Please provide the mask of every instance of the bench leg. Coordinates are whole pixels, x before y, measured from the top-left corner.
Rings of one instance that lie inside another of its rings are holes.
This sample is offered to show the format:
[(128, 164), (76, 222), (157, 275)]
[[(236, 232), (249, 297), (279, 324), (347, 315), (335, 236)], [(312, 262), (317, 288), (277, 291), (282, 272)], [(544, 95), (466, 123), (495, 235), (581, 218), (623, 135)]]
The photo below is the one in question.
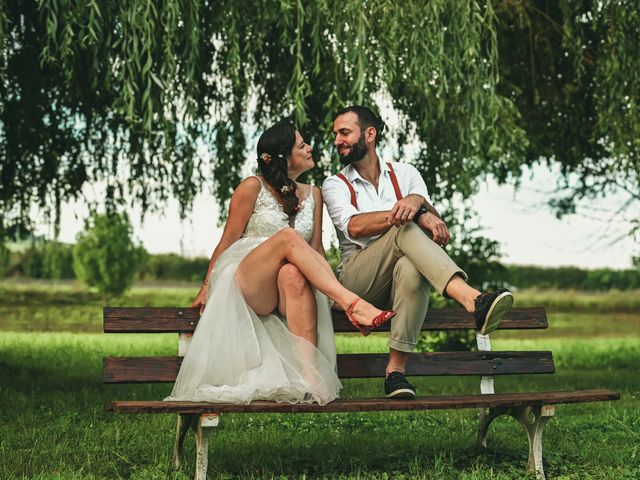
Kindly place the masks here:
[(536, 475), (536, 480), (545, 480), (542, 451), (542, 438), (544, 426), (549, 419), (554, 416), (555, 410), (555, 406), (539, 406), (535, 407), (527, 406), (528, 407), (506, 408), (497, 408), (481, 409), (480, 414), (476, 447), (480, 449), (485, 448), (487, 444), (486, 440), (489, 427), (493, 420), (502, 415), (509, 415), (516, 419), (524, 428), (528, 435), (529, 449), (529, 453), (527, 471), (534, 471)]
[(476, 444), (476, 448), (481, 449), (486, 448), (487, 444), (486, 440), (489, 427), (492, 421), (501, 415), (509, 414), (509, 408), (502, 407), (500, 408), (486, 408), (480, 409), (478, 431)]
[(196, 461), (195, 480), (206, 480), (208, 461), (208, 444), (209, 436), (213, 428), (219, 425), (219, 414), (204, 414), (199, 416), (195, 430), (196, 452)]
[(183, 446), (186, 435), (189, 429), (197, 418), (197, 415), (185, 414), (179, 414), (177, 420), (176, 439), (174, 447), (172, 467), (176, 471), (180, 469), (183, 461)]
[(517, 419), (525, 429), (527, 431), (529, 443), (529, 454), (527, 471), (534, 471), (536, 475), (536, 480), (545, 480), (542, 450), (542, 440), (543, 430), (546, 423), (555, 413), (555, 406), (521, 407), (511, 409), (510, 415)]

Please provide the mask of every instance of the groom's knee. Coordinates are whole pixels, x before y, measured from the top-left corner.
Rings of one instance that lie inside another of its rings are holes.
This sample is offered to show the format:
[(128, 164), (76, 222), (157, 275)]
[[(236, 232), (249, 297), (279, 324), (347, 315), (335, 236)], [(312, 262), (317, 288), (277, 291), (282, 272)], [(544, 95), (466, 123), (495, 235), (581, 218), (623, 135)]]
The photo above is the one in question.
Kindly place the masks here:
[(398, 227), (398, 235), (411, 236), (415, 240), (423, 240), (432, 241), (428, 234), (418, 225), (414, 221)]
[(399, 259), (394, 268), (393, 275), (393, 281), (395, 294), (415, 296), (428, 296), (430, 285), (427, 280), (418, 270), (409, 259), (408, 257), (404, 256)]

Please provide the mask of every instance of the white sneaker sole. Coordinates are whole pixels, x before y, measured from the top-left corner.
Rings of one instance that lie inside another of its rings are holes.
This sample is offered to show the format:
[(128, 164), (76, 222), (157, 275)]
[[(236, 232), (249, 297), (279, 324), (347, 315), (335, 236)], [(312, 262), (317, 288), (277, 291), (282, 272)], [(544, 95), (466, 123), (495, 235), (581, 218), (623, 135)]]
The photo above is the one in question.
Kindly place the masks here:
[(488, 312), (484, 323), (480, 331), (481, 334), (485, 335), (495, 331), (498, 327), (503, 317), (513, 305), (514, 300), (513, 295), (509, 292), (504, 292), (495, 299)]
[(413, 390), (409, 389), (398, 389), (385, 396), (388, 398), (393, 398), (406, 399), (413, 398), (415, 397), (415, 393)]

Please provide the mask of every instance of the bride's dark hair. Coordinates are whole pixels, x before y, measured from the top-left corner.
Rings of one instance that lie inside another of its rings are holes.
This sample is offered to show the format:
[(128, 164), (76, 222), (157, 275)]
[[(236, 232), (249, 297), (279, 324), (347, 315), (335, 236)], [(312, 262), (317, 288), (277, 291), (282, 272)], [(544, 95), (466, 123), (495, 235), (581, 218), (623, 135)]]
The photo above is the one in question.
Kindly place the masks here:
[(257, 162), (261, 173), (265, 180), (282, 200), (285, 214), (294, 215), (298, 212), (299, 201), (296, 195), (296, 184), (290, 178), (288, 174), (288, 158), (292, 151), (295, 143), (295, 125), (282, 121), (275, 124), (263, 132), (258, 141), (257, 148)]

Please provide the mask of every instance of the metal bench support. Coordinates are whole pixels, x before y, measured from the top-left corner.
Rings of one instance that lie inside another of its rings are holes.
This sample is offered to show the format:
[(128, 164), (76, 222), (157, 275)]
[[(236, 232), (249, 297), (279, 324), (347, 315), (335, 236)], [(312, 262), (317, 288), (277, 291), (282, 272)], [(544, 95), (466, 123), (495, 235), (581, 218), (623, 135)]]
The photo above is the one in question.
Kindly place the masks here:
[(179, 414), (177, 420), (176, 438), (173, 455), (173, 463), (172, 461), (173, 469), (177, 471), (180, 469), (184, 460), (183, 452), (184, 440), (189, 429), (192, 425), (195, 419), (197, 419), (197, 415), (185, 414)]
[(555, 415), (555, 406), (549, 405), (532, 407), (494, 408), (485, 409), (481, 415), (478, 431), (477, 443), (477, 447), (482, 448), (486, 447), (486, 439), (489, 426), (493, 420), (501, 415), (509, 415), (516, 419), (523, 427), (527, 433), (529, 444), (529, 453), (527, 471), (534, 471), (537, 480), (545, 480), (542, 449), (542, 438), (544, 426), (549, 419)]
[(195, 475), (195, 480), (206, 480), (207, 469), (208, 465), (208, 441), (213, 428), (217, 427), (219, 422), (219, 414), (204, 414), (200, 415), (192, 414), (178, 414), (176, 439), (173, 456), (173, 469), (178, 471), (181, 467), (184, 459), (183, 452), (184, 441), (187, 433), (190, 428), (194, 431), (196, 452)]
[(197, 424), (195, 433), (196, 447), (196, 459), (195, 480), (206, 480), (208, 461), (208, 445), (209, 437), (214, 427), (217, 427), (219, 422), (219, 414), (204, 414), (199, 417)]

